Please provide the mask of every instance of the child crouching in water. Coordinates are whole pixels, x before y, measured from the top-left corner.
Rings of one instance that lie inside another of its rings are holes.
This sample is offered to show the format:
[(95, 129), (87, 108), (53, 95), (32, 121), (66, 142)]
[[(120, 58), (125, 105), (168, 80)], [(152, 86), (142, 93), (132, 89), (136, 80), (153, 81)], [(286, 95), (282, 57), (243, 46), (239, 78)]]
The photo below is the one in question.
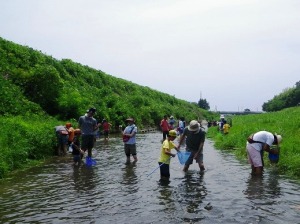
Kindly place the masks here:
[(74, 164), (76, 166), (80, 164), (82, 157), (84, 153), (84, 152), (85, 151), (81, 150), (80, 143), (80, 137), (81, 133), (80, 129), (75, 129), (75, 134), (72, 144), (72, 152)]
[(171, 149), (175, 148), (178, 152), (178, 150), (176, 146), (173, 142), (177, 135), (176, 131), (174, 130), (172, 130), (168, 133), (166, 141), (165, 139), (162, 144), (160, 156), (158, 162), (160, 166), (160, 173), (161, 181), (168, 181), (170, 177), (170, 168), (169, 166), (171, 158), (176, 156), (176, 154), (171, 153)]

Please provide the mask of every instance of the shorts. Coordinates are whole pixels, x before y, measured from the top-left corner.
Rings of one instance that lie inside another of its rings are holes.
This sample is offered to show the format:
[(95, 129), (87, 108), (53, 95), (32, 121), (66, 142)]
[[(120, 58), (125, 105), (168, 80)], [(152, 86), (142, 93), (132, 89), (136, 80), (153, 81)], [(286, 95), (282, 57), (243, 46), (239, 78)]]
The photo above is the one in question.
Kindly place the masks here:
[(96, 136), (92, 135), (82, 135), (82, 146), (81, 144), (82, 149), (92, 149), (94, 146), (94, 137)]
[(160, 174), (162, 177), (166, 177), (169, 178), (170, 176), (170, 171), (169, 164), (165, 164), (165, 163), (160, 162), (158, 163), (160, 166)]
[[(198, 151), (191, 151), (190, 150), (191, 154), (187, 160), (185, 164), (185, 165), (189, 165), (193, 164), (194, 156), (197, 152)], [(201, 164), (199, 163), (203, 163), (203, 154), (202, 152), (198, 154), (195, 160), (196, 160), (196, 163)]]
[(58, 141), (59, 144), (62, 145), (60, 144), (67, 145), (68, 144), (68, 140), (69, 136), (67, 135), (62, 135), (58, 133), (56, 133)]
[(108, 137), (109, 133), (108, 129), (107, 131), (106, 129), (103, 133), (105, 137)]
[(254, 147), (251, 146), (251, 144), (248, 144), (246, 148), (247, 152), (248, 160), (249, 163), (255, 167), (263, 167), (262, 156), (261, 157), (261, 152), (257, 151)]
[(124, 144), (124, 150), (126, 155), (129, 156), (131, 155), (129, 154), (136, 155), (136, 144)]
[(76, 162), (80, 162), (81, 160), (81, 156), (79, 155), (74, 155), (73, 157), (73, 161)]

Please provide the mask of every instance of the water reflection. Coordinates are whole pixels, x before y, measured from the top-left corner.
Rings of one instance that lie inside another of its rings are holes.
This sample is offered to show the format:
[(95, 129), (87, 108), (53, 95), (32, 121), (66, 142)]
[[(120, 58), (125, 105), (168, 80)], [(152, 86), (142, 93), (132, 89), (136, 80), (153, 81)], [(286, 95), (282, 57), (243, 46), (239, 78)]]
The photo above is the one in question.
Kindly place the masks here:
[(125, 166), (122, 170), (123, 174), (122, 176), (122, 180), (121, 184), (126, 186), (123, 189), (123, 191), (129, 194), (137, 193), (139, 188), (138, 185), (138, 178), (135, 171), (136, 171), (137, 165), (136, 163), (131, 163), (129, 164), (123, 166)]
[(261, 199), (264, 194), (263, 177), (264, 176), (259, 176), (251, 175), (251, 173), (247, 181), (247, 187), (245, 191), (246, 197), (251, 200), (256, 199)]
[(74, 185), (74, 189), (78, 192), (90, 190), (93, 190), (96, 186), (96, 182), (95, 182), (97, 178), (95, 176), (95, 168), (93, 167), (88, 167), (84, 164), (79, 165), (81, 166), (73, 166), (73, 172), (72, 176)]
[(186, 173), (185, 178), (179, 186), (180, 197), (182, 202), (182, 206), (186, 208), (184, 210), (188, 213), (195, 213), (197, 214), (201, 209), (200, 205), (207, 194), (207, 190), (205, 186), (204, 185), (204, 176), (199, 174), (198, 172), (192, 172), (190, 171)]
[(270, 172), (269, 175), (265, 176), (260, 176), (250, 175), (247, 182), (247, 188), (245, 191), (246, 197), (251, 200), (257, 199), (256, 200), (270, 199), (274, 199), (280, 197), (281, 193), (281, 187), (280, 187), (278, 179), (279, 179), (279, 175), (278, 174), (274, 172)]
[(154, 168), (151, 164), (155, 163), (159, 152), (161, 133), (153, 133), (140, 136), (141, 142), (139, 146), (140, 153), (140, 159), (136, 164), (124, 165), (124, 158), (123, 143), (120, 139), (106, 143), (99, 141), (96, 146), (98, 153), (93, 155), (97, 162), (96, 166), (88, 167), (83, 163), (80, 167), (72, 167), (72, 157), (56, 158), (40, 167), (33, 168), (11, 179), (0, 182), (0, 223), (129, 223), (133, 224), (144, 223), (256, 223), (298, 223), (300, 214), (299, 205), (300, 192), (299, 183), (294, 183), (276, 173), (276, 169), (266, 169), (263, 177), (248, 176), (249, 172), (248, 165), (243, 165), (236, 161), (234, 157), (227, 153), (220, 153), (212, 147), (212, 143), (207, 142), (206, 161), (208, 169), (203, 176), (199, 175), (197, 164), (193, 164), (191, 168), (185, 175), (182, 171), (182, 166), (175, 160), (173, 161), (170, 182), (158, 182), (159, 176), (159, 171), (154, 172), (151, 178), (146, 175)]
[[(174, 213), (174, 209), (176, 209), (176, 203), (175, 205), (176, 198), (174, 194), (173, 187), (168, 186), (169, 183), (161, 183), (161, 181), (159, 181), (159, 192), (160, 194), (158, 198), (159, 200), (159, 204), (163, 206), (162, 210), (166, 213), (168, 214), (172, 214)], [(167, 182), (169, 181), (164, 181)]]

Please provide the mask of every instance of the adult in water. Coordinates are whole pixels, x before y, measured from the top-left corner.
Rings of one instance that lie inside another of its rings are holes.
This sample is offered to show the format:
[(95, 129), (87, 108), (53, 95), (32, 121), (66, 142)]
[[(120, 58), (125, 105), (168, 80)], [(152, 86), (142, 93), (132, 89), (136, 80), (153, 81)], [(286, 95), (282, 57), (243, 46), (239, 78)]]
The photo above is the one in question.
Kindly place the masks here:
[(126, 118), (127, 125), (123, 132), (123, 136), (127, 137), (128, 138), (125, 142), (124, 140), (124, 150), (126, 157), (126, 163), (124, 164), (130, 164), (130, 156), (131, 154), (134, 160), (133, 163), (137, 162), (138, 158), (137, 160), (136, 140), (137, 126), (136, 126), (133, 118), (128, 118), (127, 120)]
[[(246, 147), (248, 158), (249, 163), (251, 164), (252, 172), (253, 175), (261, 175), (263, 171), (264, 164), (263, 159), (263, 152), (266, 151), (273, 154), (279, 154), (279, 145), (282, 140), (282, 139), (281, 135), (275, 134), (277, 133), (273, 134), (271, 132), (265, 131), (260, 131), (253, 134), (248, 137)], [(272, 144), (273, 145), (277, 145), (277, 149), (271, 149)]]
[(198, 121), (194, 120), (192, 120), (189, 125), (189, 126), (185, 128), (182, 135), (181, 135), (178, 147), (179, 149), (183, 142), (184, 141), (186, 141), (186, 150), (191, 152), (191, 154), (185, 164), (183, 170), (184, 172), (188, 171), (189, 167), (193, 162), (194, 159), (198, 163), (201, 174), (205, 169), (203, 162), (203, 148), (205, 140), (205, 132), (202, 130), (200, 125)]
[(88, 151), (88, 157), (92, 158), (92, 149), (94, 146), (94, 131), (98, 129), (101, 124), (102, 123), (97, 124), (97, 122), (95, 118), (92, 117), (96, 114), (96, 109), (94, 108), (90, 108), (85, 115), (81, 116), (78, 121), (78, 126), (81, 130), (81, 132), (82, 138), (81, 136), (82, 142), (81, 147), (83, 151)]

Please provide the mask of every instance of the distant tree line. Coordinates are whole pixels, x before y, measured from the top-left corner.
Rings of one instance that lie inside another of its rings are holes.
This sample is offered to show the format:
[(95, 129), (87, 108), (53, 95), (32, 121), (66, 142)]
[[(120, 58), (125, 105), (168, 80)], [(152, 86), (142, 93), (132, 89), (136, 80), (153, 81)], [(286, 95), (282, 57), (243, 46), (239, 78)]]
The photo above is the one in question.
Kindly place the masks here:
[(288, 88), (278, 95), (274, 96), (274, 98), (265, 103), (264, 103), (262, 107), (263, 111), (270, 112), (279, 111), (286, 108), (292, 107), (299, 106), (300, 102), (300, 81), (298, 81), (295, 85), (295, 87)]
[[(275, 97), (262, 105), (262, 110), (266, 112), (270, 112), (279, 111), (283, 109), (292, 107), (296, 106), (300, 106), (300, 81), (298, 81), (295, 85), (295, 87), (288, 88), (278, 95), (274, 96)], [(201, 108), (205, 110), (209, 110), (210, 108), (209, 104), (206, 99), (200, 99), (197, 105)], [(246, 112), (250, 112), (250, 109), (246, 108), (248, 109), (243, 110)]]

